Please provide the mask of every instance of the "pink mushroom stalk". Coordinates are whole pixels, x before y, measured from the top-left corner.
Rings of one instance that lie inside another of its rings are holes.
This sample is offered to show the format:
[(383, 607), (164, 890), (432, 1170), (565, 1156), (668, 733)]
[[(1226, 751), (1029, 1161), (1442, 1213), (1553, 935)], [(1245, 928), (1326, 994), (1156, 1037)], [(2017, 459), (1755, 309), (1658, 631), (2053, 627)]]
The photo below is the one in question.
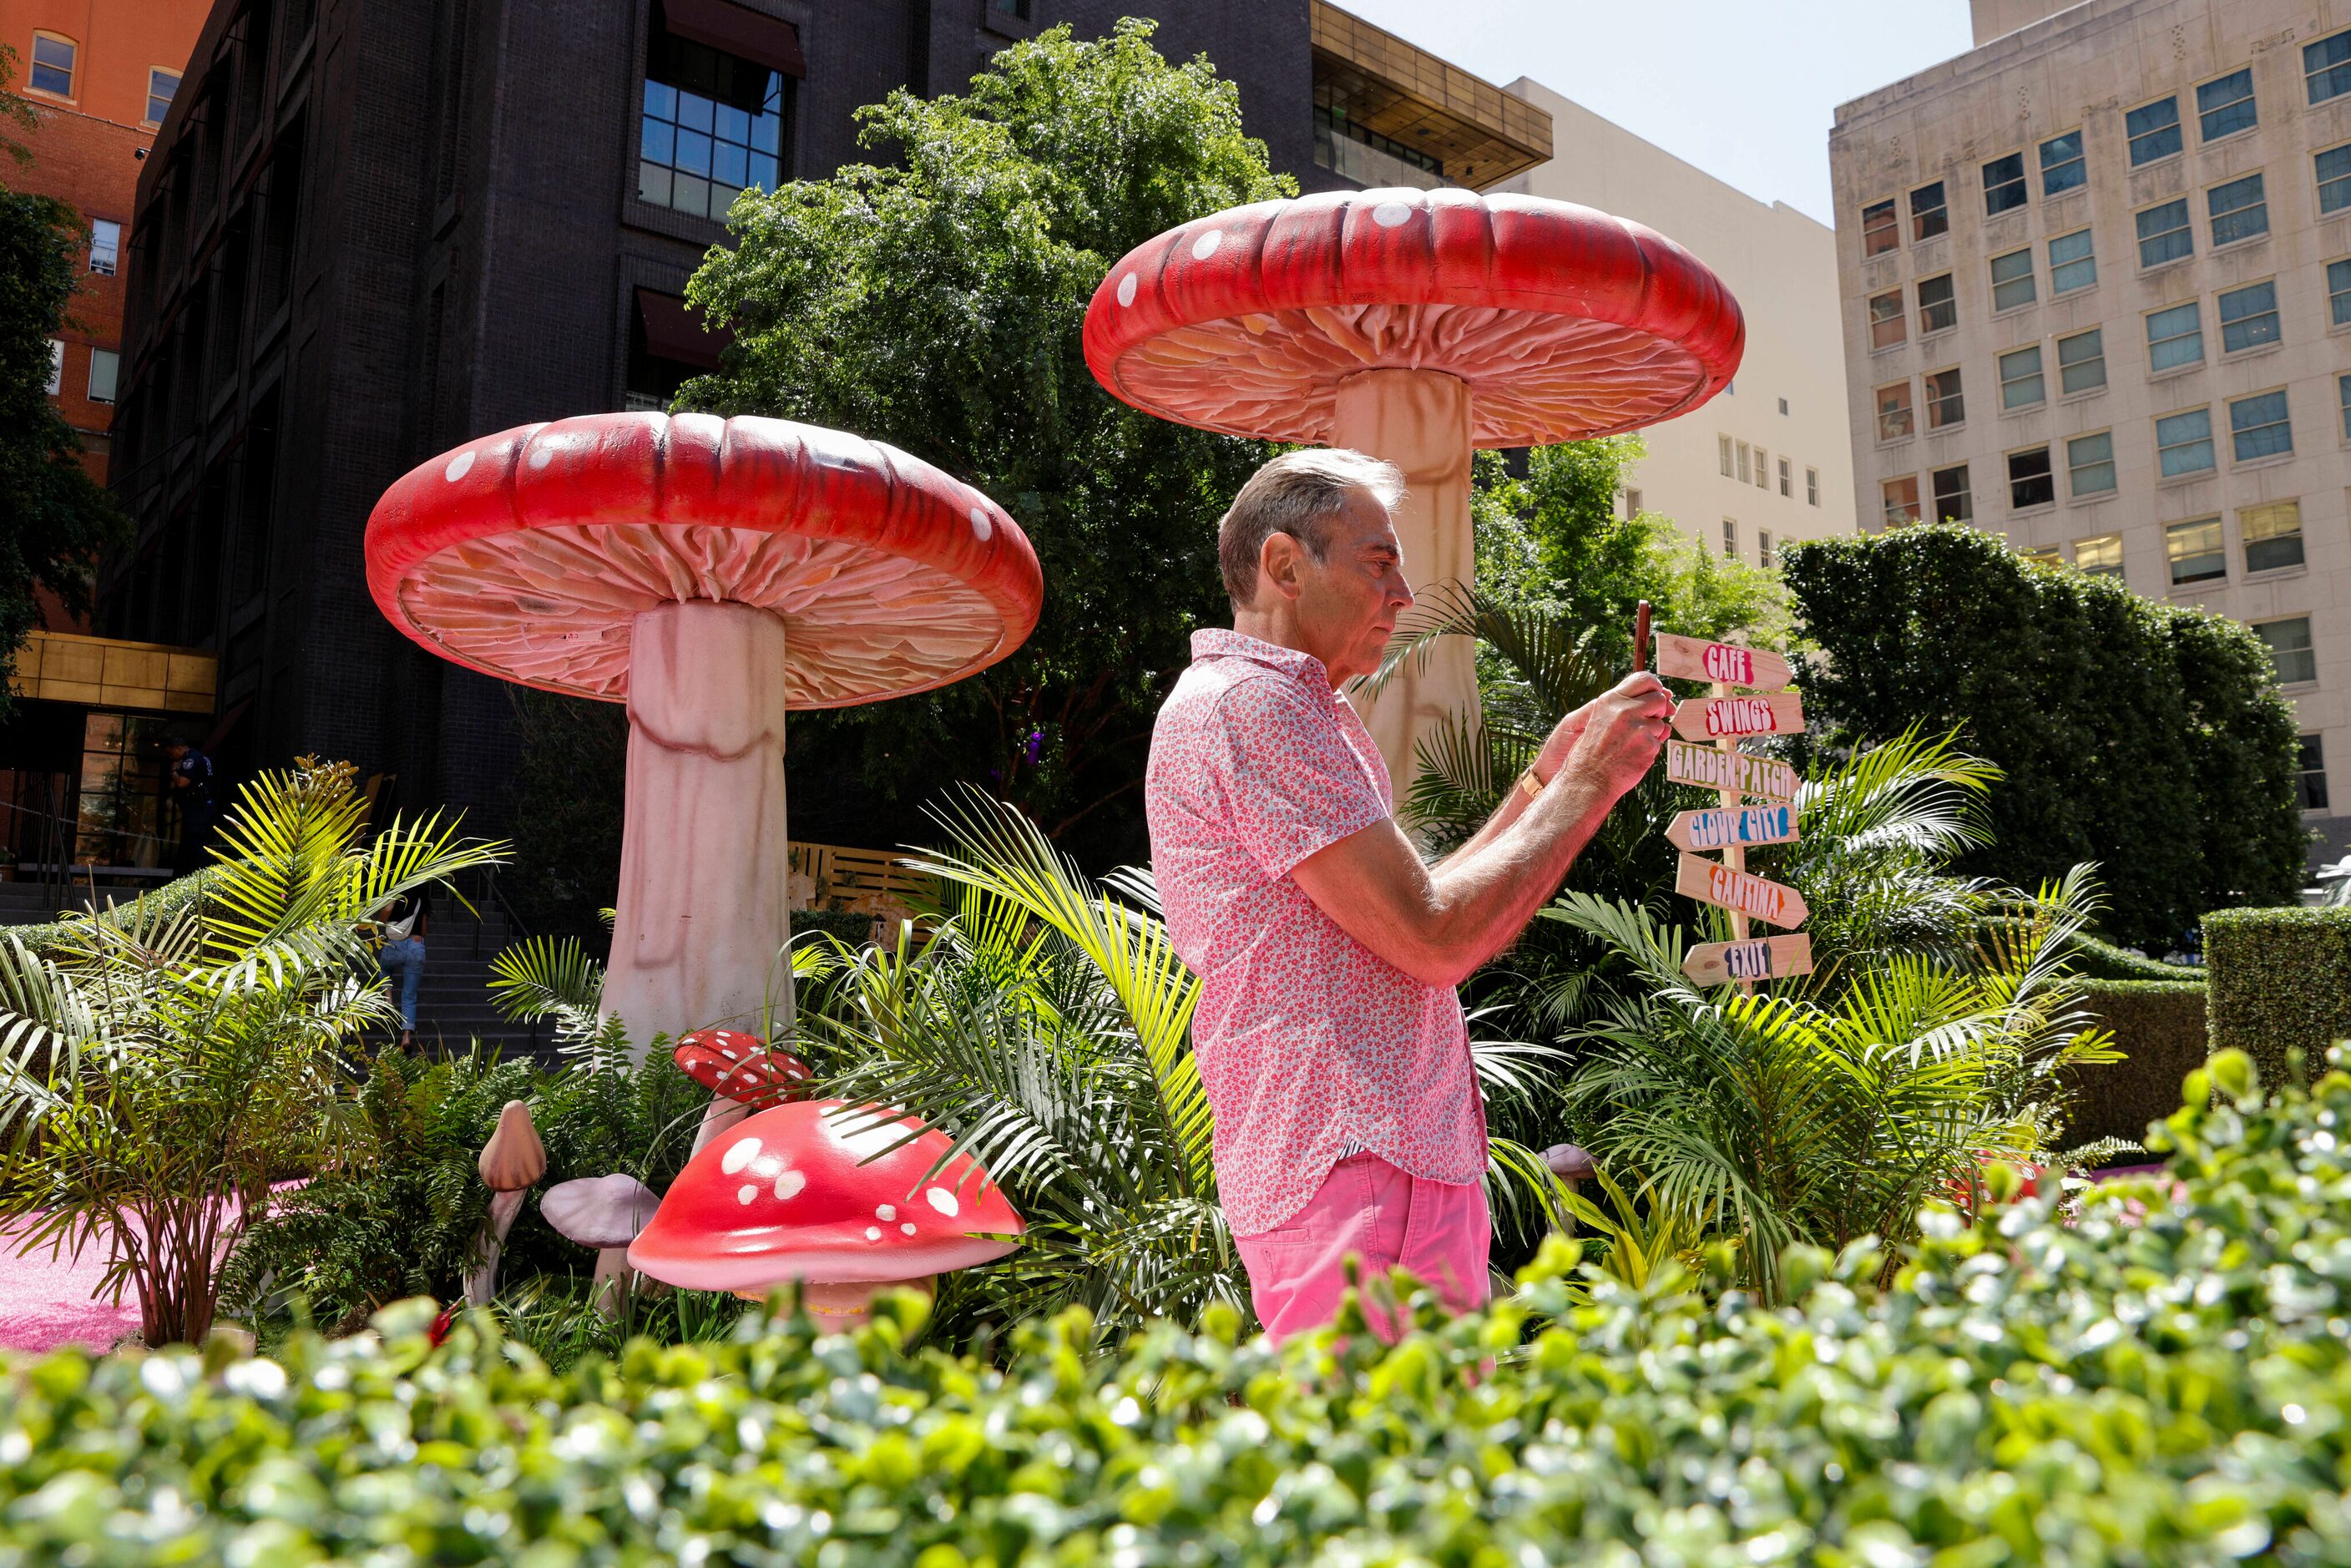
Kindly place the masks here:
[(477, 1173), (494, 1195), (473, 1249), (473, 1260), (465, 1278), (465, 1295), (469, 1305), (486, 1307), (495, 1293), (498, 1263), (504, 1241), (521, 1206), (527, 1189), (544, 1176), (549, 1160), (526, 1102), (516, 1100), (506, 1103), (493, 1134), (477, 1157)]
[[(1395, 463), (1409, 486), (1395, 519), (1413, 585), (1475, 581), (1469, 506), (1472, 449), (1547, 444), (1628, 431), (1694, 410), (1729, 382), (1741, 359), (1744, 323), (1735, 300), (1713, 272), (1670, 241), (1642, 226), (1573, 204), (1530, 196), (1394, 189), (1322, 194), (1235, 208), (1182, 225), (1138, 246), (1109, 269), (1088, 308), (1083, 348), (1095, 378), (1123, 401), (1167, 419), (1226, 434), (1353, 448)], [(1453, 716), (1479, 713), (1471, 642), (1447, 637), (1388, 685), (1365, 716), (1400, 789), (1411, 777), (1415, 745)]]
[(650, 1277), (686, 1289), (731, 1291), (759, 1299), (778, 1283), (798, 1281), (802, 1306), (825, 1327), (844, 1328), (867, 1321), (874, 1293), (893, 1286), (930, 1291), (938, 1273), (992, 1260), (1016, 1249), (1026, 1225), (977, 1163), (963, 1155), (940, 1166), (954, 1145), (945, 1132), (832, 1100), (798, 1102), (755, 1113), (691, 1158), (630, 1250), (630, 1263)]
[(591, 1284), (591, 1301), (605, 1316), (617, 1316), (630, 1291), (632, 1276), (625, 1251), (654, 1213), (660, 1200), (641, 1181), (622, 1172), (603, 1176), (566, 1181), (549, 1190), (541, 1201), (541, 1213), (552, 1228), (570, 1241), (598, 1249), (598, 1260)]
[(777, 960), (789, 936), (784, 716), (790, 710), (856, 705), (944, 686), (1009, 655), (1033, 629), (1041, 605), (1042, 580), (1033, 549), (1013, 519), (983, 495), (903, 452), (842, 434), (773, 419), (630, 413), (585, 416), (487, 434), (421, 465), (387, 490), (368, 523), (366, 549), (371, 592), (392, 624), (428, 650), (472, 670), (544, 689), (626, 704), (630, 721), (626, 810), (617, 914), (603, 1005), (625, 1020), (641, 1053), (652, 1038), (719, 1023), (789, 1026), (789, 970)]

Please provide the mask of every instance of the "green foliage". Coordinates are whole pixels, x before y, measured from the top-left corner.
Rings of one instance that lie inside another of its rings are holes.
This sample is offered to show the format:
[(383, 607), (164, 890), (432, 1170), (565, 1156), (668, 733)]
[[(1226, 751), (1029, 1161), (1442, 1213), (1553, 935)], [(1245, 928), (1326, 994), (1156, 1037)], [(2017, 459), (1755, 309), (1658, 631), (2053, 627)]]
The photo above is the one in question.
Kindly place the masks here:
[(2123, 1059), (2075, 1069), (2067, 1077), (2073, 1104), (2065, 1138), (2075, 1146), (2105, 1138), (2137, 1143), (2150, 1123), (2170, 1113), (2186, 1074), (2204, 1065), (2209, 1053), (2206, 988), (2202, 983), (2121, 979), (2084, 979), (2081, 984), (2085, 1008), (2100, 1028), (2111, 1033)]
[(2203, 985), (2206, 977), (2202, 969), (2191, 966), (2172, 964), (2147, 957), (2085, 935), (2077, 937), (2068, 954), (2070, 966), (2075, 973), (2087, 978)]
[(2290, 1051), (2314, 1055), (2329, 1040), (2351, 1033), (2351, 906), (2288, 907), (2229, 910), (2207, 915), (2205, 924), (2211, 1048), (2245, 1051), (2273, 1079), (2284, 1072)]
[[(214, 873), (210, 868), (202, 868), (121, 903), (109, 902), (94, 911), (96, 918), (118, 926), (169, 918), (196, 909), (203, 902), (205, 888)], [(78, 939), (82, 922), (79, 915), (52, 922), (9, 927), (7, 934), (35, 956), (46, 956)]]
[(1995, 538), (1963, 527), (1931, 526), (1791, 546), (1782, 567), (1804, 632), (1826, 656), (1802, 662), (1808, 712), (1850, 736), (1889, 735), (1913, 724), (1959, 730), (1964, 745), (2001, 768), (2005, 784), (1990, 804), (1989, 837), (1959, 860), (1958, 870), (2026, 886), (2059, 876), (2079, 861), (2098, 862), (2112, 903), (2106, 930), (2128, 945), (2175, 945), (2206, 909), (2288, 899), (2301, 883), (2306, 841), (2295, 797), (2295, 726), (2259, 639), (2242, 626), (2196, 610), (2151, 603), (2113, 580), (2026, 564)]
[(1050, 589), (1040, 626), (1022, 651), (982, 675), (921, 697), (795, 718), (795, 751), (844, 749), (861, 758), (879, 831), (942, 779), (984, 780), (1062, 836), (1081, 822), (1106, 859), (1140, 850), (1137, 797), (1152, 716), (1194, 630), (1222, 612), (1214, 526), (1229, 498), (1270, 448), (1160, 421), (1113, 401), (1083, 365), (1081, 328), (1092, 291), (1117, 256), (1168, 227), (1220, 208), (1294, 193), (1290, 180), (1269, 172), (1264, 146), (1243, 134), (1238, 94), (1204, 59), (1172, 67), (1151, 48), (1152, 24), (1130, 20), (1097, 42), (1056, 27), (1001, 52), (964, 94), (924, 100), (902, 91), (859, 112), (862, 142), (889, 160), (740, 199), (729, 217), (738, 246), (710, 252), (689, 297), (736, 333), (720, 373), (687, 384), (681, 406), (789, 417), (890, 442), (975, 484), (1011, 511), (1036, 546)]
[[(1196, 1330), (1162, 1322), (1105, 1358), (1084, 1311), (1019, 1327), (1010, 1367), (908, 1345), (924, 1306), (900, 1294), (856, 1335), (813, 1339), (805, 1319), (750, 1312), (725, 1343), (664, 1347), (643, 1341), (558, 1372), (478, 1312), (430, 1348), (431, 1302), (402, 1303), (350, 1340), (294, 1335), (273, 1360), (182, 1350), (93, 1359), (71, 1350), (13, 1365), (0, 1385), (0, 1563), (351, 1562), (391, 1554), (444, 1562), (959, 1564), (1032, 1562), (1916, 1563), (2341, 1562), (2351, 1551), (2339, 1467), (2351, 1416), (2351, 1336), (2339, 1260), (2351, 1247), (2351, 1149), (2322, 1130), (2351, 1117), (2351, 1077), (2330, 1073), (2310, 1096), (2263, 1102), (2242, 1059), (2223, 1059), (2165, 1127), (2174, 1181), (2115, 1183), (2066, 1216), (2050, 1197), (2021, 1199), (1968, 1226), (1944, 1207), (1886, 1289), (1878, 1248), (1788, 1249), (1786, 1304), (1697, 1288), (1686, 1270), (1661, 1267), (1644, 1289), (1571, 1268), (1575, 1249), (1562, 1240), (1490, 1312), (1447, 1322), (1423, 1301), (1416, 1330), (1389, 1348), (1351, 1318), (1280, 1353), (1237, 1337), (1238, 1314), (1213, 1309)], [(2204, 1104), (2215, 1079), (2242, 1090), (2233, 1104)]]
[(349, 1134), (339, 1113), (345, 1048), (366, 1028), (398, 1021), (381, 981), (357, 977), (373, 967), (365, 934), (383, 904), (498, 858), (498, 846), (461, 840), (437, 819), (390, 825), (370, 839), (347, 764), (262, 777), (245, 787), (218, 834), (215, 863), (200, 904), (67, 917), (72, 935), (41, 956), (8, 940), (0, 959), (0, 1219), (25, 1220), (26, 1244), (104, 1251), (106, 1289), (136, 1286), (147, 1340), (202, 1340), (213, 1322), (220, 1249), (266, 1201), (271, 1182), (330, 1161)]

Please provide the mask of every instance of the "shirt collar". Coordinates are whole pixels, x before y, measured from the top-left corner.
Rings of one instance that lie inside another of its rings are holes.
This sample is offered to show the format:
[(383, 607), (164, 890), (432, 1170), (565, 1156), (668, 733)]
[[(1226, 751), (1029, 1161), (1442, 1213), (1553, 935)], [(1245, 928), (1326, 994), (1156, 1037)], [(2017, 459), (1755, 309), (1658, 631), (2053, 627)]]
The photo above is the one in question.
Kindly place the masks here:
[(1328, 672), (1321, 660), (1312, 654), (1270, 643), (1226, 628), (1202, 628), (1192, 632), (1191, 649), (1196, 663), (1217, 657), (1241, 657), (1311, 682), (1326, 691), (1330, 689)]

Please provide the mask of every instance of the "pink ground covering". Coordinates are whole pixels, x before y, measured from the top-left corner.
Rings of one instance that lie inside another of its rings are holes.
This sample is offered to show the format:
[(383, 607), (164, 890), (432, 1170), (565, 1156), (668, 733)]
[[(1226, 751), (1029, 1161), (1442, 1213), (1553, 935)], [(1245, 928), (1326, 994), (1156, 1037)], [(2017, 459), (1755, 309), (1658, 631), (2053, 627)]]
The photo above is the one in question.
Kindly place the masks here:
[(140, 1314), (135, 1295), (129, 1292), (120, 1307), (92, 1297), (107, 1261), (101, 1246), (86, 1248), (78, 1262), (66, 1253), (53, 1259), (45, 1246), (37, 1246), (28, 1255), (18, 1251), (28, 1225), (0, 1228), (0, 1351), (45, 1352), (70, 1343), (101, 1352), (140, 1333)]

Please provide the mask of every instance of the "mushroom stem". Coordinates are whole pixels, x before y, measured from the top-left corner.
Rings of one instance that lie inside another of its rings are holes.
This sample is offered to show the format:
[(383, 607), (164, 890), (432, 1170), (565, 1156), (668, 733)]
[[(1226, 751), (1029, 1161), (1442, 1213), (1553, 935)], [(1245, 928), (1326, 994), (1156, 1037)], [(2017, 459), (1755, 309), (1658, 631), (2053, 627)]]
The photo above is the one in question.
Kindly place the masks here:
[[(927, 1275), (910, 1279), (846, 1282), (800, 1281), (799, 1301), (820, 1332), (844, 1332), (870, 1322), (874, 1297), (885, 1290), (899, 1289), (914, 1291), (935, 1299), (936, 1275)], [(745, 1290), (735, 1293), (747, 1300), (764, 1301), (768, 1291)]]
[[(1392, 511), (1408, 579), (1417, 593), (1440, 581), (1474, 584), (1475, 564), (1471, 514), (1471, 395), (1468, 382), (1441, 371), (1383, 369), (1364, 371), (1341, 382), (1335, 391), (1331, 443), (1394, 463), (1405, 475), (1407, 494)], [(1473, 638), (1439, 638), (1423, 660), (1408, 662), (1374, 701), (1354, 700), (1384, 757), (1399, 796), (1409, 787), (1416, 768), (1416, 747), (1459, 713), (1476, 724), (1480, 713)]]
[(626, 1246), (599, 1249), (591, 1283), (591, 1301), (599, 1312), (608, 1318), (616, 1318), (621, 1315), (634, 1285), (634, 1271), (628, 1261)]
[[(653, 1035), (723, 1023), (770, 1032), (762, 1020), (770, 975), (789, 935), (785, 772), (786, 628), (778, 616), (744, 604), (698, 600), (663, 605), (635, 617), (632, 637), (625, 821), (614, 933), (602, 1002), (627, 1023), (639, 1061)], [(789, 974), (782, 975), (781, 1018), (790, 1018)]]
[(720, 1093), (714, 1093), (704, 1113), (689, 1153), (697, 1154), (712, 1141), (751, 1113), (751, 1107)]
[(526, 1197), (523, 1187), (494, 1192), (487, 1213), (475, 1247), (475, 1263), (467, 1270), (463, 1286), (467, 1304), (476, 1307), (487, 1306), (495, 1292), (497, 1268), (503, 1243)]

